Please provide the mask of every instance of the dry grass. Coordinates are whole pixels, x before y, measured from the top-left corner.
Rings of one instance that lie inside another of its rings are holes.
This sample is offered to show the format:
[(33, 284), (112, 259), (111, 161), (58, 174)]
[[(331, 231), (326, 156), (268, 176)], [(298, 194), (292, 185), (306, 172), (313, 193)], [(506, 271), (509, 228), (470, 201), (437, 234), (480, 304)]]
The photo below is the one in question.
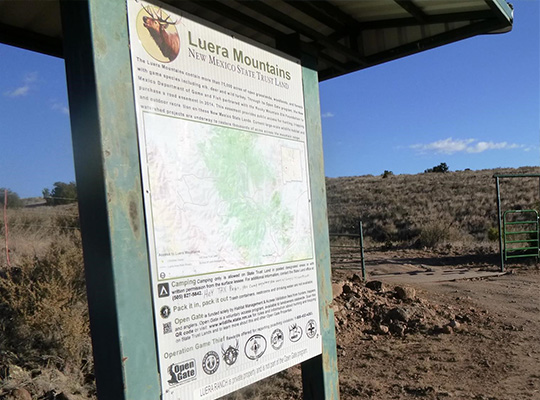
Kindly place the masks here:
[[(15, 387), (25, 387), (35, 396), (40, 396), (52, 390), (78, 395), (90, 396), (94, 388), (85, 385), (92, 372), (92, 358), (80, 233), (77, 228), (78, 220), (75, 207), (10, 210), (8, 217), (10, 256), (11, 262), (8, 266), (4, 245), (0, 266), (0, 376), (0, 392)], [(0, 236), (6, 237), (3, 228)]]
[[(540, 173), (540, 167), (524, 167), (517, 169), (506, 169), (390, 176), (386, 178), (379, 176), (366, 176), (335, 178), (327, 178), (327, 188), (329, 223), (331, 232), (356, 232), (358, 219), (363, 221), (364, 235), (376, 242), (429, 247), (447, 243), (452, 243), (465, 246), (486, 246), (493, 237), (488, 237), (489, 231), (497, 227), (497, 211), (494, 173), (513, 174)], [(538, 208), (540, 201), (538, 178), (524, 178), (520, 179), (501, 179), (501, 197), (503, 210), (514, 209)]]

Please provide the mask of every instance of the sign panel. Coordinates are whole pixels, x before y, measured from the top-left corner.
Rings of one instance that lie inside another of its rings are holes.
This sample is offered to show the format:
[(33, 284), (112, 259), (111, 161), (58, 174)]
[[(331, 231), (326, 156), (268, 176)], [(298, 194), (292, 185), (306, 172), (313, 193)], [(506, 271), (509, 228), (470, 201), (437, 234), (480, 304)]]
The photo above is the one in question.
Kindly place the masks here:
[(299, 61), (261, 47), (186, 14), (164, 6), (133, 0), (128, 0), (128, 17), (145, 208), (149, 246), (154, 312), (163, 399), (207, 399), (216, 398), (320, 354), (319, 311), (307, 154), (301, 66)]

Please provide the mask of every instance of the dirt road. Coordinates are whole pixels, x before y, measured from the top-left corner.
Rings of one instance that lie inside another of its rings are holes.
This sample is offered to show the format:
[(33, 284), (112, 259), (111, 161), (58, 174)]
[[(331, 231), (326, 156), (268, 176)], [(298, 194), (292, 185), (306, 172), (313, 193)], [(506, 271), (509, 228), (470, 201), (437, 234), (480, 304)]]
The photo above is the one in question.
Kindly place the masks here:
[[(403, 298), (395, 288), (399, 283), (392, 279), (379, 290), (375, 285), (370, 289), (351, 278), (352, 271), (336, 271), (335, 278), (345, 290), (336, 299), (336, 313), (341, 399), (452, 399), (505, 400), (540, 399), (540, 273), (535, 265), (512, 268), (509, 274), (495, 277), (429, 282), (407, 280), (406, 287), (413, 296)], [(468, 264), (466, 268), (486, 270), (486, 266)], [(443, 268), (462, 268), (463, 264), (450, 266), (446, 263)], [(497, 267), (492, 265), (488, 270), (497, 272)], [(396, 314), (395, 309), (400, 309), (403, 315)], [(436, 270), (437, 265), (427, 267)], [(407, 263), (394, 262), (399, 266)], [(379, 263), (384, 270), (386, 264)]]

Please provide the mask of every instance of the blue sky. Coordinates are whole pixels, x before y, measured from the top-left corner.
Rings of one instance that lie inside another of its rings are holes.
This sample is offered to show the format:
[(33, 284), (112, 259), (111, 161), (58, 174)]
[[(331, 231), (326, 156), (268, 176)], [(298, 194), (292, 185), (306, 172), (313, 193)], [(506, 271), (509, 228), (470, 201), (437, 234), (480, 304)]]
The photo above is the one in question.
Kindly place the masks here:
[[(324, 82), (320, 86), (326, 175), (331, 177), (372, 174), (377, 175), (388, 169), (396, 173), (418, 173), (445, 161), (451, 170), (492, 168), (502, 166), (540, 165), (540, 127), (539, 2), (535, 0), (516, 0), (515, 5), (515, 22), (513, 31), (507, 34), (476, 37)], [(52, 186), (55, 181), (74, 181), (74, 172), (64, 67), (63, 60), (6, 46), (0, 44), (0, 137), (1, 143), (0, 172), (0, 187), (8, 187), (23, 197), (40, 196), (43, 188)]]
[(321, 83), (320, 88), (326, 175), (332, 177), (370, 174), (379, 175), (388, 169), (396, 173), (414, 174), (444, 162), (453, 170), (540, 165), (540, 76), (539, 53), (540, 23), (539, 2), (535, 0), (513, 0), (515, 11), (513, 32), (499, 35), (483, 35), (431, 50)]

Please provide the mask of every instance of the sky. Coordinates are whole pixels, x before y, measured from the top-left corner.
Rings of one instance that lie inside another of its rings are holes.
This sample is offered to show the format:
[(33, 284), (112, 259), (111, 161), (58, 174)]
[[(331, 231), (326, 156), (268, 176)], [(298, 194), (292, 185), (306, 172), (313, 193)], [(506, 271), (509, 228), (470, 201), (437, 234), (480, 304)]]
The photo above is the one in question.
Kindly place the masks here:
[[(453, 170), (540, 165), (540, 16), (538, 0), (514, 0), (515, 18), (513, 31), (507, 34), (478, 36), (323, 82), (320, 86), (325, 172), (328, 177), (365, 175), (380, 175), (386, 170), (399, 174), (415, 174), (444, 162)], [(43, 188), (52, 188), (55, 181), (68, 182), (75, 180), (65, 73), (63, 60), (0, 44), (0, 186), (14, 190), (21, 198), (41, 196)]]
[(514, 27), (510, 33), (478, 36), (373, 67), (321, 83), (320, 88), (322, 124), (326, 175), (330, 177), (364, 175), (380, 175), (386, 170), (399, 174), (416, 174), (444, 162), (453, 170), (530, 166), (540, 166), (540, 64), (540, 25), (539, 2), (535, 0), (514, 0)]

